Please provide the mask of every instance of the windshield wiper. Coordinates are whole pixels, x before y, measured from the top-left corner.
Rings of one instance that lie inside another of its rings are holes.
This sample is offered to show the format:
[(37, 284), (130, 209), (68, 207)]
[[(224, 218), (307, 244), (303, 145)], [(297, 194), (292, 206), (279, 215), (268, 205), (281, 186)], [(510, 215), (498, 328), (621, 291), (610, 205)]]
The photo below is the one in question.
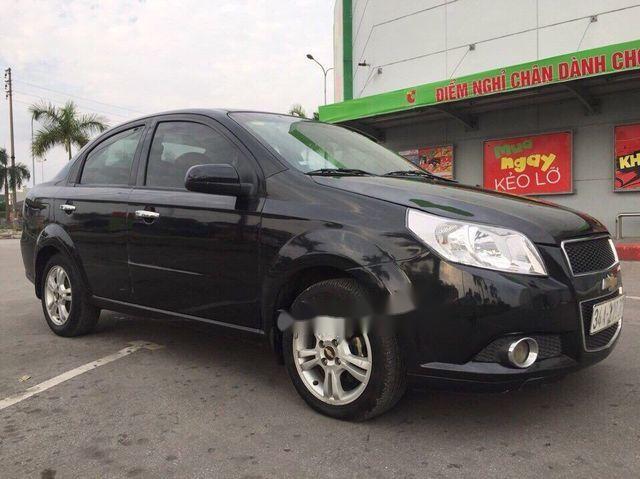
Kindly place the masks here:
[(363, 170), (358, 169), (342, 168), (322, 168), (306, 172), (307, 175), (372, 175), (368, 172)]
[(450, 179), (441, 177), (427, 171), (423, 170), (400, 170), (396, 171), (388, 172), (382, 176), (395, 176), (399, 177), (406, 176), (418, 176), (427, 177), (431, 179), (437, 180), (457, 183), (457, 181)]

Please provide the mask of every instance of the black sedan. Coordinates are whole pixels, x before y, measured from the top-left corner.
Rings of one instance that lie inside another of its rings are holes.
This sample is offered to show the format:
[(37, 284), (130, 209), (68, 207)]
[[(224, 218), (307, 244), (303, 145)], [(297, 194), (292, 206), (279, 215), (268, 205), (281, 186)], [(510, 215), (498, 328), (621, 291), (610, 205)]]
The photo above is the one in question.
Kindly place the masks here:
[(436, 178), (358, 132), (296, 117), (254, 112), (218, 110), (188, 110), (152, 115), (118, 126), (89, 143), (53, 180), (31, 189), (24, 205), (24, 228), (21, 245), (26, 272), (42, 302), (45, 319), (56, 335), (77, 336), (93, 330), (102, 309), (161, 317), (196, 320), (265, 336), (283, 361), (297, 391), (311, 407), (329, 416), (346, 419), (365, 419), (384, 412), (399, 400), (409, 379), (477, 385), (506, 389), (559, 376), (606, 358), (621, 330), (623, 297), (619, 263), (609, 234), (600, 222), (586, 215), (547, 203), (487, 191)]

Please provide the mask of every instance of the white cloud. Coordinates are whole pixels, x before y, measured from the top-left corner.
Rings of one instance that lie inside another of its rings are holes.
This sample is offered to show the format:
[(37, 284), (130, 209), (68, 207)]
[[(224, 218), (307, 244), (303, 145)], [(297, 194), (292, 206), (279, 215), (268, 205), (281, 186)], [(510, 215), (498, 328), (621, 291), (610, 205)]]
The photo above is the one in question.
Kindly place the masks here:
[[(310, 51), (328, 67), (332, 64), (333, 0), (230, 0), (142, 1), (34, 1), (4, 2), (0, 26), (0, 68), (13, 68), (15, 96), (16, 159), (31, 167), (28, 104), (42, 98), (62, 102), (70, 97), (50, 90), (69, 93), (81, 98), (72, 98), (84, 112), (104, 114), (112, 125), (146, 113), (185, 107), (216, 107), (249, 108), (271, 111), (286, 111), (292, 103), (301, 102), (310, 115), (322, 101), (322, 73), (319, 67), (304, 57)], [(49, 178), (67, 161), (63, 149), (59, 148), (48, 154), (44, 177)], [(7, 101), (0, 101), (0, 146), (9, 145)], [(332, 80), (328, 78), (329, 101), (332, 97)], [(40, 183), (40, 167), (36, 165), (37, 179)]]

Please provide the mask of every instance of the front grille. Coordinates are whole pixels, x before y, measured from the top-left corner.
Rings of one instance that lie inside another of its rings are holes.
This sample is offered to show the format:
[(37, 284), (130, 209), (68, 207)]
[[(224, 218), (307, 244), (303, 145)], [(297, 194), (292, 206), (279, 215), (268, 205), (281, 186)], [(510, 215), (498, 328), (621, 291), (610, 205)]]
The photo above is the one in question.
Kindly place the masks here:
[(600, 298), (585, 301), (581, 303), (581, 312), (583, 327), (583, 333), (585, 350), (590, 351), (595, 351), (607, 347), (614, 338), (621, 326), (621, 321), (593, 335), (589, 334), (594, 305), (616, 297), (619, 294), (616, 292)]
[[(497, 339), (492, 342), (473, 358), (474, 361), (481, 362), (500, 362), (501, 359), (500, 354), (506, 350), (509, 344), (519, 338), (515, 336), (509, 336)], [(543, 335), (531, 335), (527, 336), (536, 340), (539, 348), (538, 359), (546, 359), (562, 355), (562, 348), (560, 336), (549, 334)]]
[(605, 237), (581, 240), (571, 240), (563, 243), (563, 247), (573, 275), (580, 275), (607, 270), (616, 263), (616, 257), (613, 245), (609, 238)]

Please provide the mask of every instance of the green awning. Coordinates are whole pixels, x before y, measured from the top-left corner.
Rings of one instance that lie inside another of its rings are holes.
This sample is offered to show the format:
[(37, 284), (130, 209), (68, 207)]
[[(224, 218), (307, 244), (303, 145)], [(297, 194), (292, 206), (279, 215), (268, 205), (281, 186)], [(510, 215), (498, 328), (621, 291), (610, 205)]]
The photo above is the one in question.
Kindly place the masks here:
[(596, 48), (487, 71), (462, 77), (416, 86), (319, 107), (319, 117), (321, 121), (334, 123), (425, 107), (531, 88), (631, 70), (640, 69), (640, 39), (629, 42)]

